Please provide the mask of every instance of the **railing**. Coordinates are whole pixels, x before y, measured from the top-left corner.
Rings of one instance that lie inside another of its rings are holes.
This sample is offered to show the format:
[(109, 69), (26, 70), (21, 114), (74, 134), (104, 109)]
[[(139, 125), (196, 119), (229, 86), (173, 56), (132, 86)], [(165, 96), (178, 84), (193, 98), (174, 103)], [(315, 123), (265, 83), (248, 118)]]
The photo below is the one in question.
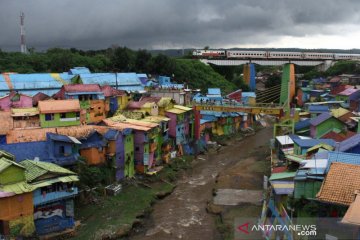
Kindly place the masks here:
[(78, 194), (78, 188), (76, 187), (71, 187), (73, 188), (66, 190), (68, 191), (61, 191), (49, 192), (42, 194), (40, 190), (40, 189), (34, 193), (33, 202), (35, 206), (38, 205), (45, 204), (45, 203), (57, 201), (61, 199), (68, 198), (75, 196)]

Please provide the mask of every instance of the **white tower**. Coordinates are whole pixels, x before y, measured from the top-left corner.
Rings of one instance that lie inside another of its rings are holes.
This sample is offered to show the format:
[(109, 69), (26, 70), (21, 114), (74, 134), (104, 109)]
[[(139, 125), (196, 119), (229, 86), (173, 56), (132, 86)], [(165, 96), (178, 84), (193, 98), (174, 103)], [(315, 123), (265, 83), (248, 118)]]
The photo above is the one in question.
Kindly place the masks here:
[(23, 12), (21, 12), (20, 15), (20, 24), (21, 30), (20, 28), (21, 32), (21, 53), (25, 53), (26, 55), (27, 51), (27, 50), (25, 42), (25, 35), (24, 20), (25, 16)]

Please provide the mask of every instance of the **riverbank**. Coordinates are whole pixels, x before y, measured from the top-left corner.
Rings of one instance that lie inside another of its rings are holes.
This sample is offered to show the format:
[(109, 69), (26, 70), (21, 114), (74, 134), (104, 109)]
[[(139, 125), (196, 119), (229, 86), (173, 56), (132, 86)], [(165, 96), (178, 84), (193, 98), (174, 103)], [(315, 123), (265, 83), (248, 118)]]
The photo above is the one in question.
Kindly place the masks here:
[[(196, 160), (192, 162), (192, 167), (181, 175), (172, 194), (155, 204), (151, 213), (140, 231), (132, 234), (129, 238), (135, 240), (160, 239), (158, 240), (177, 239), (230, 239), (232, 235), (234, 218), (242, 216), (254, 216), (258, 217), (261, 212), (260, 208), (251, 204), (247, 205), (230, 207), (226, 206), (216, 206), (219, 210), (215, 212), (215, 208), (211, 209), (214, 193), (218, 188), (227, 186), (241, 188), (243, 187), (255, 189), (261, 189), (262, 185), (263, 173), (267, 171), (267, 164), (265, 157), (268, 152), (268, 146), (272, 133), (272, 128), (266, 128), (261, 130), (254, 135), (243, 138), (234, 137), (226, 142), (227, 146), (224, 146), (219, 153), (214, 152), (201, 156)], [(259, 156), (252, 159), (249, 159), (253, 156)]]
[(76, 211), (77, 215), (76, 219), (80, 220), (81, 224), (72, 239), (84, 240), (91, 239), (117, 239), (128, 234), (134, 226), (141, 224), (143, 218), (147, 216), (152, 210), (152, 206), (158, 199), (162, 199), (173, 191), (175, 187), (174, 181), (178, 178), (182, 171), (191, 168), (191, 162), (194, 157), (190, 157), (175, 158), (172, 163), (168, 165), (156, 176), (144, 176), (134, 180), (126, 181), (123, 186), (121, 193), (116, 196), (110, 197), (101, 196), (98, 192), (94, 192), (92, 198), (92, 204), (82, 205)]

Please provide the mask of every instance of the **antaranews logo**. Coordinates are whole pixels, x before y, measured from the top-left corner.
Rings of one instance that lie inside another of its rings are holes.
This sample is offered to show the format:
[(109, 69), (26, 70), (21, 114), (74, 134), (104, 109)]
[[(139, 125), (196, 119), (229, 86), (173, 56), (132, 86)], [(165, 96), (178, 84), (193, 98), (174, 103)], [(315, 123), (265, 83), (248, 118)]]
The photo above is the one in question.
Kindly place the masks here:
[(236, 219), (234, 227), (235, 233), (234, 232), (235, 239), (264, 239), (264, 237), (274, 237), (274, 236), (282, 238), (284, 237), (290, 239), (294, 237), (294, 235), (302, 236), (306, 237), (307, 236), (317, 236), (317, 228), (315, 224), (287, 224), (289, 225), (276, 223), (270, 224), (272, 223), (266, 223), (260, 224), (256, 218), (250, 220), (248, 219)]

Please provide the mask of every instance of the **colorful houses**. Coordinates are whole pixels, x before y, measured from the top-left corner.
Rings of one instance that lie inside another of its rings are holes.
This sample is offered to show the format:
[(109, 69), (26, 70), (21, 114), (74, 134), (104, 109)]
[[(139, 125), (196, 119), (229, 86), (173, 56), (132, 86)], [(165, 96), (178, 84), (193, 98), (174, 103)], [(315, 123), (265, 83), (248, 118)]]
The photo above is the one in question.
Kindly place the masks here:
[(60, 127), (69, 126), (80, 125), (80, 104), (78, 99), (74, 99), (72, 100), (57, 100), (39, 101), (38, 105), (40, 117), (40, 124), (42, 128), (55, 127)]
[(74, 227), (74, 204), (73, 200), (78, 192), (73, 183), (79, 180), (75, 173), (54, 164), (36, 161), (25, 160), (19, 164), (14, 162), (14, 157), (5, 152), (0, 152), (0, 224), (0, 234), (13, 237), (18, 236), (31, 236), (34, 232), (38, 235), (61, 231)]
[(165, 115), (169, 118), (170, 118), (169, 125), (169, 136), (175, 139), (175, 144), (177, 145), (181, 144), (188, 143), (189, 139), (193, 134), (193, 124), (192, 109), (190, 108), (178, 105), (174, 105), (174, 108), (165, 111)]
[(12, 91), (11, 93), (7, 95), (0, 98), (0, 110), (3, 111), (8, 111), (12, 108), (23, 108), (32, 107), (32, 97), (16, 92)]
[(311, 119), (310, 124), (310, 136), (314, 138), (320, 138), (324, 135), (330, 131), (336, 131), (341, 132), (346, 130), (346, 128), (344, 125), (344, 123), (339, 120), (328, 113), (323, 113), (321, 114), (315, 118)]

